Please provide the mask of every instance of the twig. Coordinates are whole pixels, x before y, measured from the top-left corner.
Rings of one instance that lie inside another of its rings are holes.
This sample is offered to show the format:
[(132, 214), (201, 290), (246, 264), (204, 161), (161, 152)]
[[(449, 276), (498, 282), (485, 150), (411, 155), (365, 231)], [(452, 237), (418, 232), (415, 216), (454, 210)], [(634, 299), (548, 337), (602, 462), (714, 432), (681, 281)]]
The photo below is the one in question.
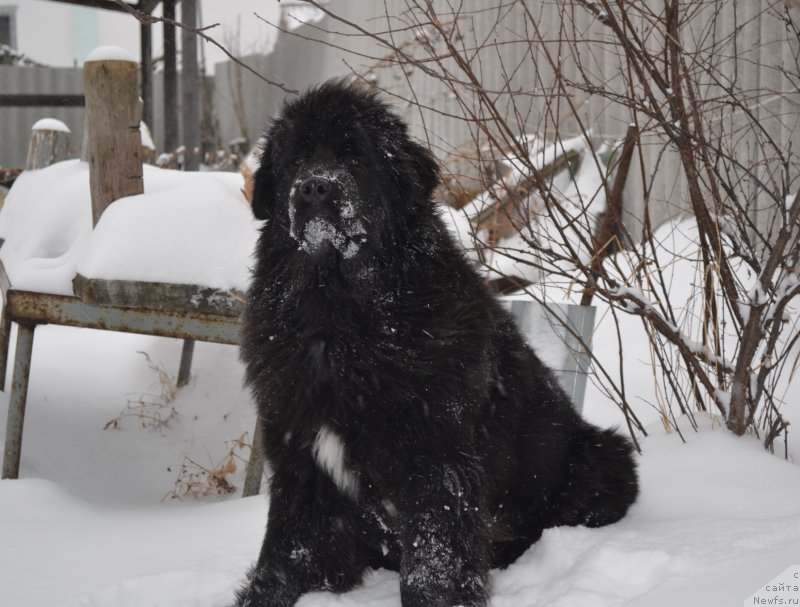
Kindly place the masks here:
[(177, 27), (195, 34), (204, 40), (212, 44), (222, 51), (229, 59), (246, 70), (259, 79), (268, 84), (276, 87), (282, 90), (288, 94), (299, 94), (298, 90), (289, 87), (283, 83), (269, 79), (264, 76), (229, 52), (227, 48), (206, 34), (206, 31), (219, 26), (219, 23), (196, 28), (187, 26), (181, 22), (175, 20), (152, 16), (137, 9), (123, 0), (112, 0), (119, 6), (134, 17), (141, 23), (145, 25), (151, 25), (157, 23), (165, 23)]

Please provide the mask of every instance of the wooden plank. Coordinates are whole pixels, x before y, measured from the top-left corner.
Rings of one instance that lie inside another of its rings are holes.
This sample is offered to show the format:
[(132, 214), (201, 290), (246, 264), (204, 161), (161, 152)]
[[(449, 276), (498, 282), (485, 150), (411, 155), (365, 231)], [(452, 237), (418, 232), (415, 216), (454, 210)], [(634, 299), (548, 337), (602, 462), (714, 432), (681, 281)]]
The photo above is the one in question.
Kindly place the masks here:
[(85, 103), (84, 95), (80, 94), (0, 94), (0, 107), (83, 107)]

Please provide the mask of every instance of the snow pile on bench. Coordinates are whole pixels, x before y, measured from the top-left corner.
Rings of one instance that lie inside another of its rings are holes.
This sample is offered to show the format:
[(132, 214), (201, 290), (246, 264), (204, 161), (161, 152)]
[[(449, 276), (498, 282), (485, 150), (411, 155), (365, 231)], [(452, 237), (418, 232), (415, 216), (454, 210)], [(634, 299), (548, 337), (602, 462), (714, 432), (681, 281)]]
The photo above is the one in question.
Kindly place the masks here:
[(72, 295), (72, 278), (77, 272), (88, 278), (191, 284), (219, 288), (245, 290), (249, 279), (250, 258), (258, 233), (258, 225), (242, 195), (243, 179), (239, 173), (203, 172), (183, 172), (144, 166), (145, 194), (119, 199), (108, 208), (93, 231), (92, 227), (88, 164), (75, 160), (68, 160), (40, 170), (23, 173), (10, 191), (0, 215), (0, 237), (4, 240), (0, 257), (14, 288), (48, 293)]

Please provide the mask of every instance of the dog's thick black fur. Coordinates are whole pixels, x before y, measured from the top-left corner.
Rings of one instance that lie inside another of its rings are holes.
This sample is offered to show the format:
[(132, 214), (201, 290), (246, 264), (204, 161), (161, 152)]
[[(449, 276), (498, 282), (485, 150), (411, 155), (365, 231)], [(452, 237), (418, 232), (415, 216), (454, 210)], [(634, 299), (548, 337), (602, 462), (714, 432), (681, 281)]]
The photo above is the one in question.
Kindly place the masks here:
[(236, 602), (241, 607), (291, 607), (307, 591), (325, 589), (341, 592), (357, 586), (368, 566), (399, 569), (403, 607), (483, 606), (486, 602), (488, 568), (507, 566), (539, 538), (544, 528), (560, 525), (602, 526), (619, 520), (637, 497), (637, 481), (630, 443), (624, 437), (589, 425), (577, 415), (552, 374), (533, 353), (448, 234), (430, 198), (439, 177), (433, 155), (408, 137), (406, 127), (375, 94), (338, 81), (325, 84), (288, 103), (269, 128), (254, 186), (253, 211), (263, 224), (244, 320), (241, 349), (249, 385), (256, 401), (270, 476), (270, 503), (266, 535), (258, 560)]

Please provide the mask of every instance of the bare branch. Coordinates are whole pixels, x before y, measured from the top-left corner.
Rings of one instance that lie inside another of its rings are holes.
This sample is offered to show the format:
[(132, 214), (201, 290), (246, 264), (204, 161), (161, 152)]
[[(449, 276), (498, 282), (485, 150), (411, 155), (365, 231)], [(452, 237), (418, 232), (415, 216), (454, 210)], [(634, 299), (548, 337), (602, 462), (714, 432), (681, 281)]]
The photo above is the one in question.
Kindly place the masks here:
[(187, 26), (181, 22), (174, 20), (161, 17), (156, 17), (141, 11), (121, 0), (113, 0), (121, 9), (135, 17), (141, 23), (145, 25), (151, 25), (155, 23), (165, 23), (193, 33), (202, 39), (212, 44), (222, 51), (229, 59), (249, 72), (267, 84), (277, 87), (289, 94), (299, 94), (298, 90), (290, 88), (283, 83), (271, 80), (264, 76), (232, 54), (226, 47), (205, 33), (206, 31), (219, 26), (218, 23), (197, 28)]

